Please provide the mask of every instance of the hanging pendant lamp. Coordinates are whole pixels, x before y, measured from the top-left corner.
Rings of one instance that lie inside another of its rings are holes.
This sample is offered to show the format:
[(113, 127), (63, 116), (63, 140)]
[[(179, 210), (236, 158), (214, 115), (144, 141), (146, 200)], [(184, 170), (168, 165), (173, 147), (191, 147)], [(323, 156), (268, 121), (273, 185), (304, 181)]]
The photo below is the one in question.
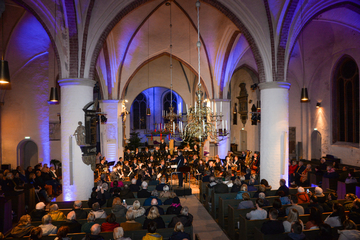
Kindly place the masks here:
[(10, 84), (10, 76), (9, 72), (8, 61), (2, 60), (0, 60), (0, 83), (3, 84)]
[(49, 102), (54, 103), (58, 103), (59, 101), (59, 99), (57, 89), (56, 87), (51, 87), (50, 93)]
[(148, 106), (146, 110), (146, 115), (149, 116), (151, 115), (151, 111), (149, 105)]
[(302, 88), (301, 95), (301, 102), (308, 102), (309, 101), (307, 88)]

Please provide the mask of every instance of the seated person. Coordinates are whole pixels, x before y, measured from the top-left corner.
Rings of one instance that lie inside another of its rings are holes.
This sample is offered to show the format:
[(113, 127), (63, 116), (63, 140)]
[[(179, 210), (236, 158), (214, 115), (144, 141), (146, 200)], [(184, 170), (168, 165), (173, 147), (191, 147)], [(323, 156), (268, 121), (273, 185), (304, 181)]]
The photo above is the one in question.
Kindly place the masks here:
[(148, 183), (145, 181), (143, 181), (141, 185), (142, 189), (137, 193), (137, 198), (147, 198), (151, 196), (151, 193), (147, 190), (148, 186)]
[(161, 228), (165, 228), (165, 224), (156, 207), (151, 207), (151, 208), (148, 215), (147, 214), (145, 221), (144, 219), (143, 228), (144, 229), (148, 228), (148, 226), (151, 222), (155, 222), (158, 227)]
[(127, 209), (127, 207), (126, 203), (123, 203), (120, 198), (116, 197), (118, 198), (114, 198), (112, 206), (112, 210), (111, 211), (114, 215), (115, 213), (116, 218), (121, 217), (125, 217)]
[(310, 213), (310, 209), (313, 207), (315, 207), (319, 210), (321, 214), (324, 212), (323, 207), (318, 203), (318, 199), (315, 195), (311, 195), (310, 198), (310, 202), (305, 210), (305, 214), (309, 214)]
[(51, 216), (52, 220), (53, 221), (59, 221), (66, 220), (66, 218), (63, 212), (59, 211), (58, 209), (59, 209), (57, 204), (52, 204), (54, 205), (51, 205), (49, 209), (49, 213), (47, 213)]
[(113, 239), (116, 240), (131, 240), (131, 238), (125, 238), (124, 235), (124, 231), (122, 227), (118, 227), (114, 229), (113, 234)]
[(360, 224), (360, 199), (355, 199), (353, 202), (353, 207), (351, 209), (350, 213), (348, 215), (349, 220), (352, 220), (356, 224)]
[(304, 208), (300, 205), (298, 205), (298, 199), (296, 195), (294, 194), (292, 194), (288, 197), (290, 197), (291, 206), (287, 207), (286, 210), (286, 214), (289, 215), (289, 211), (292, 209), (296, 209), (299, 213), (299, 215), (304, 215)]
[(137, 183), (137, 179), (135, 178), (134, 177), (131, 181), (131, 185), (130, 183), (129, 188), (132, 192), (138, 192), (140, 189), (138, 185), (135, 183)]
[(303, 229), (304, 227), (303, 223), (299, 217), (299, 213), (296, 209), (292, 208), (293, 209), (290, 209), (289, 213), (286, 219), (286, 220), (283, 221), (283, 224), (285, 232), (290, 232), (291, 230), (291, 225), (295, 222), (300, 222), (302, 226)]
[(180, 201), (181, 200), (177, 197), (174, 197), (172, 203), (168, 208), (166, 212), (167, 215), (172, 214), (176, 214), (176, 215), (180, 214), (180, 212), (182, 208)]
[(151, 221), (148, 225), (147, 227), (148, 233), (146, 233), (146, 235), (141, 239), (144, 240), (163, 240), (163, 238), (160, 234), (156, 233), (157, 227), (157, 223), (153, 221)]
[(314, 195), (316, 196), (319, 203), (320, 204), (321, 204), (325, 203), (326, 199), (326, 197), (323, 193), (323, 189), (319, 187), (315, 187), (315, 191)]
[(30, 215), (24, 215), (20, 218), (19, 223), (19, 224), (14, 227), (11, 231), (11, 236), (15, 238), (21, 238), (25, 236), (29, 236), (31, 231), (31, 230), (35, 227), (31, 225), (31, 219)]
[(298, 202), (299, 204), (306, 203), (310, 203), (310, 198), (306, 192), (305, 191), (303, 187), (299, 187), (298, 189), (298, 193), (296, 194), (298, 198)]
[(173, 233), (170, 237), (169, 240), (176, 240), (191, 239), (190, 235), (188, 233), (184, 232), (184, 227), (182, 223), (183, 222), (177, 222), (174, 228), (174, 232)]
[[(171, 191), (168, 190), (170, 190), (169, 186), (164, 186), (163, 190), (164, 191), (160, 193), (160, 198), (171, 198), (171, 199), (175, 197), (176, 197), (176, 193), (175, 193)], [(164, 201), (164, 205), (168, 205), (170, 204), (166, 204)]]
[(130, 189), (126, 183), (123, 188), (120, 192), (120, 198), (123, 199), (128, 199), (135, 198), (135, 197), (133, 193)]
[(214, 188), (214, 192), (217, 193), (227, 193), (229, 192), (229, 188), (227, 184), (223, 183), (224, 182), (220, 179), (217, 179), (216, 182), (217, 184), (212, 188)]
[(96, 220), (95, 214), (90, 212), (88, 215), (87, 220), (87, 222), (83, 224), (81, 228), (81, 232), (90, 233), (92, 232), (90, 230), (91, 228), (95, 223), (95, 219)]
[(253, 205), (253, 201), (250, 200), (250, 198), (249, 193), (245, 192), (242, 195), (243, 201), (240, 202), (238, 206), (238, 209), (248, 209), (255, 208), (254, 203)]
[(233, 184), (231, 188), (230, 192), (239, 192), (241, 188), (241, 180), (238, 178), (236, 178), (233, 182)]
[(264, 234), (276, 234), (283, 233), (284, 231), (284, 227), (282, 221), (280, 221), (276, 218), (278, 218), (278, 210), (274, 208), (271, 208), (269, 211), (269, 221), (264, 222), (261, 228), (261, 232)]
[(76, 215), (76, 219), (86, 219), (87, 217), (87, 213), (86, 211), (82, 209), (82, 201), (78, 200), (76, 202), (75, 200), (73, 207), (73, 211), (74, 211)]
[(152, 199), (154, 199), (154, 198), (158, 200), (158, 204), (161, 205), (162, 205), (162, 203), (161, 199), (158, 198), (159, 194), (157, 190), (153, 190), (151, 193), (151, 196), (145, 200), (143, 206), (150, 206), (151, 204)]
[(255, 179), (254, 178), (250, 178), (248, 187), (248, 191), (250, 192), (254, 192), (258, 190), (254, 185), (257, 185), (255, 183)]
[(334, 204), (339, 202), (337, 200), (338, 196), (336, 192), (330, 192), (327, 196), (327, 201), (325, 203), (321, 204), (324, 210), (324, 212), (331, 212), (332, 210), (333, 203)]
[(51, 234), (56, 234), (57, 232), (57, 227), (52, 224), (52, 220), (50, 215), (44, 215), (42, 219), (42, 224), (38, 226), (42, 229), (43, 236), (47, 236)]
[(303, 228), (300, 222), (296, 221), (291, 226), (291, 231), (288, 235), (286, 239), (293, 240), (306, 240), (307, 238), (303, 232)]
[(30, 231), (30, 235), (29, 240), (38, 240), (42, 239), (43, 233), (41, 228), (39, 227), (35, 227)]
[(272, 205), (274, 209), (276, 209), (278, 213), (278, 217), (285, 217), (286, 215), (285, 209), (282, 207), (282, 203), (281, 203), (280, 199), (276, 198), (278, 199), (274, 199), (273, 204), (274, 205)]
[(290, 205), (291, 203), (289, 198), (288, 195), (284, 195), (286, 194), (282, 191), (278, 191), (277, 194), (278, 195), (279, 195), (281, 203), (284, 205)]
[(121, 227), (122, 227), (124, 231), (130, 231), (141, 230), (142, 228), (142, 224), (138, 222), (135, 221), (135, 218), (134, 211), (129, 209), (126, 213), (126, 222), (121, 223), (120, 226)]
[(80, 233), (82, 225), (76, 220), (76, 215), (74, 211), (68, 212), (67, 219), (61, 226), (68, 226), (69, 228), (69, 233)]
[(84, 239), (87, 240), (104, 240), (104, 238), (100, 235), (99, 235), (101, 231), (101, 226), (98, 224), (94, 224), (91, 228), (91, 230), (90, 228), (91, 233), (86, 235)]
[(260, 186), (259, 184), (258, 190), (253, 194), (252, 198), (259, 198), (259, 195), (260, 193), (264, 193), (266, 197), (266, 189), (265, 185), (261, 184)]
[(315, 229), (319, 228), (320, 225), (323, 224), (322, 215), (318, 209), (314, 207), (313, 206), (310, 210), (310, 213), (308, 221), (305, 226), (305, 228), (306, 230), (311, 229)]
[(265, 193), (261, 192), (260, 194), (259, 192), (259, 198), (263, 200), (264, 204), (263, 206), (265, 207), (266, 206), (270, 206), (270, 203), (268, 199), (266, 199)]
[(136, 200), (134, 201), (132, 206), (130, 206), (128, 210), (132, 210), (134, 215), (134, 217), (135, 219), (140, 217), (144, 215), (145, 214), (145, 210), (141, 205), (139, 201), (140, 200)]
[(353, 221), (349, 220), (345, 220), (343, 224), (344, 228), (344, 230), (340, 231), (339, 229), (338, 233), (339, 231), (339, 240), (345, 240), (360, 239), (360, 231), (358, 230), (356, 225)]
[(101, 210), (100, 206), (98, 202), (95, 202), (92, 206), (92, 210), (90, 212), (94, 214), (96, 218), (97, 219), (104, 218), (108, 217), (107, 216), (106, 212), (102, 209)]
[(112, 213), (110, 213), (106, 218), (106, 222), (102, 223), (101, 228), (101, 232), (112, 232), (116, 227), (120, 227), (120, 224), (116, 222), (116, 216)]
[(249, 195), (250, 197), (250, 193), (248, 193), (248, 186), (246, 184), (242, 184), (239, 192), (238, 192), (236, 197), (234, 198), (237, 199), (241, 199), (239, 200), (243, 199), (242, 196), (243, 193), (247, 192)]
[(337, 203), (333, 205), (333, 211), (324, 221), (324, 223), (328, 224), (332, 227), (341, 227), (343, 222), (346, 220), (346, 216), (344, 208), (341, 204)]
[(170, 228), (175, 227), (176, 223), (181, 222), (184, 227), (187, 227), (192, 225), (193, 217), (189, 212), (189, 211), (188, 207), (184, 206), (181, 210), (179, 215), (173, 217), (168, 226)]
[(345, 207), (345, 211), (350, 211), (352, 209), (354, 200), (358, 198), (357, 197), (355, 194), (351, 193), (347, 193), (345, 196), (345, 200), (347, 200), (343, 203), (344, 209)]
[(161, 177), (160, 182), (156, 187), (156, 190), (159, 191), (163, 191), (163, 187), (166, 186), (170, 186), (166, 184), (166, 178), (165, 177)]
[(288, 196), (289, 194), (289, 189), (286, 185), (286, 181), (285, 179), (281, 179), (279, 183), (280, 183), (280, 186), (276, 193), (276, 195), (279, 195), (279, 192), (282, 191), (284, 192), (284, 196)]
[(147, 216), (149, 212), (149, 211), (153, 205), (154, 206), (157, 207), (160, 214), (160, 215), (164, 215), (164, 209), (159, 206), (158, 205), (158, 200), (155, 198), (153, 198), (151, 202), (151, 206), (150, 207), (146, 209), (145, 215)]
[(266, 219), (267, 215), (267, 211), (263, 209), (262, 208), (264, 203), (262, 199), (258, 198), (259, 199), (256, 199), (255, 207), (256, 205), (256, 210), (254, 210), (246, 214), (246, 218), (250, 220), (254, 220), (259, 219), (259, 220), (264, 219)]
[(42, 202), (38, 202), (40, 203), (37, 203), (35, 209), (32, 211), (31, 211), (30, 215), (32, 220), (35, 221), (42, 221), (43, 216), (44, 216), (48, 213), (45, 210), (46, 205)]

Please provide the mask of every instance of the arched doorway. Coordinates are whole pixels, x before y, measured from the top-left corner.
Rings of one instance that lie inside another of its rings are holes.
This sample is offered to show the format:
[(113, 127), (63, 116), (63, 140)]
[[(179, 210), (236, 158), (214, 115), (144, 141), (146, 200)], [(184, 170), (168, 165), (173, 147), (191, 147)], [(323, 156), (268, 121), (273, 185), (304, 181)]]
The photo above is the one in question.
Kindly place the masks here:
[(313, 131), (311, 135), (311, 159), (320, 159), (321, 157), (321, 135), (319, 131)]
[(38, 162), (38, 149), (37, 145), (34, 141), (30, 140), (23, 140), (18, 144), (17, 149), (17, 162), (18, 166), (20, 166), (24, 169), (25, 169), (29, 166), (34, 166), (39, 163)]

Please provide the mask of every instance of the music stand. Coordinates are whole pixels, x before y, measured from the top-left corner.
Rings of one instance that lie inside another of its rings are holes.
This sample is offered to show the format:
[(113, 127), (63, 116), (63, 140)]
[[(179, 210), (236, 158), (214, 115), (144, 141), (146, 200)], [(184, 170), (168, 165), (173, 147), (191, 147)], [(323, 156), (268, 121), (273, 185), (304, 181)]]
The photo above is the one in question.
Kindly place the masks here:
[[(178, 172), (182, 173), (180, 174), (186, 174), (184, 175), (188, 174), (189, 190), (190, 188), (190, 179), (191, 175), (190, 174), (190, 170), (191, 170), (189, 166), (182, 166), (184, 167), (179, 167)], [(185, 190), (185, 184), (183, 181), (183, 195), (186, 199)]]

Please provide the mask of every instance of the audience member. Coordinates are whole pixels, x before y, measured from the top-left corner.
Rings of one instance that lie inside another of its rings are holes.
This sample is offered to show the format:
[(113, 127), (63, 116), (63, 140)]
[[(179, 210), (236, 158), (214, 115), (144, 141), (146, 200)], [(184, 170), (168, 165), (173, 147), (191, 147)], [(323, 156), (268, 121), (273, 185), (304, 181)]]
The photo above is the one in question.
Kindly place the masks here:
[(297, 221), (291, 225), (291, 231), (285, 239), (288, 240), (306, 240), (307, 238), (303, 232), (303, 227), (301, 223)]
[(349, 172), (348, 175), (349, 176), (345, 179), (345, 183), (348, 184), (353, 184), (358, 182), (356, 178), (353, 176), (354, 174), (353, 172)]
[(319, 235), (317, 236), (316, 237), (317, 240), (334, 240), (334, 237), (332, 233), (332, 229), (331, 226), (325, 223), (321, 224), (320, 223), (319, 230)]
[(15, 238), (19, 238), (30, 235), (30, 231), (34, 228), (33, 227), (31, 224), (31, 219), (30, 215), (24, 215), (20, 218), (19, 223), (19, 224), (14, 227), (11, 231), (11, 236)]
[(138, 179), (134, 178), (131, 180), (131, 184), (129, 185), (129, 189), (133, 192), (138, 192), (140, 189), (138, 185), (136, 184), (137, 180)]
[(249, 193), (245, 192), (242, 195), (243, 201), (240, 202), (238, 206), (238, 209), (249, 209), (254, 208), (253, 200), (252, 202), (250, 199)]
[(111, 207), (113, 206), (113, 202), (115, 198), (121, 198), (120, 195), (121, 189), (117, 188), (118, 189), (115, 189), (111, 196), (107, 201), (106, 205), (107, 207)]
[(253, 194), (252, 198), (259, 198), (259, 195), (260, 193), (264, 193), (266, 197), (266, 189), (265, 185), (261, 184), (260, 186), (259, 184), (258, 190)]
[(151, 196), (145, 200), (143, 206), (151, 206), (151, 203), (152, 199), (157, 199), (158, 203), (158, 205), (162, 205), (162, 203), (161, 199), (158, 198), (159, 194), (160, 193), (156, 190), (154, 190), (151, 192)]
[(122, 227), (124, 231), (130, 231), (141, 230), (142, 228), (142, 224), (135, 221), (135, 215), (133, 210), (129, 209), (126, 213), (126, 217), (127, 221), (120, 224), (120, 227)]
[(319, 228), (320, 224), (324, 223), (323, 222), (322, 217), (322, 215), (318, 209), (314, 207), (313, 206), (310, 210), (310, 213), (308, 221), (305, 226), (305, 228), (306, 230), (311, 229), (315, 229)]
[(148, 183), (145, 181), (143, 181), (141, 185), (142, 189), (137, 193), (137, 198), (147, 198), (151, 196), (151, 194), (152, 193), (148, 192), (147, 187), (148, 189)]
[(298, 198), (295, 194), (291, 194), (290, 197), (291, 206), (287, 207), (286, 210), (286, 214), (289, 215), (289, 211), (292, 209), (296, 209), (298, 211), (299, 215), (304, 215), (304, 208), (300, 205), (298, 205)]
[(30, 235), (29, 240), (38, 240), (42, 239), (43, 233), (41, 228), (39, 227), (35, 227), (30, 231)]
[(344, 208), (341, 204), (337, 203), (333, 205), (333, 213), (328, 216), (325, 220), (324, 223), (328, 224), (332, 227), (341, 227), (343, 222), (345, 221), (346, 217)]
[(57, 204), (52, 204), (54, 205), (51, 205), (49, 209), (49, 213), (48, 213), (51, 217), (53, 222), (54, 221), (59, 221), (66, 220), (66, 218), (63, 212), (58, 210), (59, 209)]
[(348, 219), (353, 221), (356, 224), (360, 224), (360, 199), (355, 199), (353, 202), (353, 207), (351, 209), (350, 213), (348, 215)]
[(124, 199), (128, 199), (135, 198), (134, 194), (133, 193), (130, 188), (129, 188), (127, 184), (125, 184), (123, 188), (120, 192), (120, 198)]
[(190, 240), (191, 238), (189, 234), (185, 232), (184, 231), (184, 227), (182, 223), (183, 222), (177, 222), (175, 226), (174, 227), (174, 231), (172, 235), (170, 236), (169, 240), (181, 240), (186, 239)]
[(125, 238), (124, 235), (124, 231), (122, 227), (118, 227), (116, 228), (115, 228), (113, 232), (113, 236), (114, 240), (131, 240), (131, 238)]
[(181, 207), (180, 199), (178, 197), (174, 197), (173, 200), (172, 204), (167, 208), (166, 214), (176, 214), (176, 215), (180, 214), (180, 213), (182, 206)]
[(193, 221), (193, 217), (189, 212), (189, 211), (188, 207), (184, 206), (181, 210), (179, 215), (173, 217), (168, 226), (170, 228), (175, 227), (176, 223), (181, 222), (184, 227), (186, 227), (191, 226)]
[(112, 232), (116, 227), (120, 227), (120, 224), (116, 222), (116, 216), (112, 213), (110, 213), (106, 218), (106, 222), (102, 223), (101, 227), (101, 231), (104, 232)]
[(66, 226), (62, 226), (58, 229), (57, 236), (54, 240), (71, 240), (71, 238), (67, 237), (67, 236), (69, 232), (69, 228)]
[(267, 180), (265, 179), (261, 179), (260, 184), (260, 185), (264, 185), (266, 189), (267, 190), (271, 190), (272, 188), (271, 184), (270, 186)]
[(95, 215), (96, 219), (104, 218), (108, 217), (107, 216), (106, 212), (102, 209), (101, 210), (100, 206), (98, 202), (96, 202), (92, 205), (92, 209), (93, 210), (89, 211)]
[[(43, 216), (47, 214), (45, 210), (46, 205), (42, 202), (40, 202), (36, 204), (35, 209), (31, 211), (30, 215), (32, 220), (35, 221), (41, 221), (43, 217)], [(45, 236), (47, 235), (42, 234)]]
[(43, 236), (47, 236), (51, 234), (56, 234), (57, 232), (57, 227), (52, 224), (52, 220), (50, 215), (47, 214), (42, 217), (42, 224), (38, 226), (42, 229), (42, 234)]
[(254, 185), (256, 185), (256, 183), (254, 178), (250, 178), (248, 187), (248, 191), (250, 192), (254, 192), (258, 190)]
[(281, 203), (284, 205), (290, 205), (291, 203), (291, 202), (288, 195), (284, 195), (286, 194), (282, 191), (278, 191), (277, 194), (280, 198)]
[(152, 221), (148, 224), (147, 228), (148, 232), (149, 233), (145, 233), (147, 234), (141, 239), (144, 240), (163, 240), (163, 238), (160, 234), (156, 233), (157, 227), (157, 223)]
[[(168, 190), (170, 189), (169, 186), (164, 186), (163, 188), (163, 192), (160, 193), (160, 198), (167, 198), (171, 199), (170, 205), (172, 203), (172, 200), (175, 196), (176, 198), (176, 193), (175, 193), (171, 191)], [(166, 203), (166, 201), (162, 204), (167, 205), (168, 205), (170, 204)]]
[(94, 224), (91, 228), (91, 233), (86, 235), (84, 239), (85, 240), (104, 240), (104, 238), (100, 235), (99, 235), (101, 231), (101, 226), (98, 224)]
[(262, 224), (261, 231), (264, 234), (276, 234), (283, 233), (284, 231), (284, 227), (282, 221), (280, 221), (276, 218), (278, 218), (278, 210), (274, 208), (271, 208), (269, 211), (269, 221), (267, 221)]
[(223, 183), (224, 182), (220, 179), (216, 179), (216, 183), (218, 183), (212, 188), (214, 188), (214, 192), (217, 193), (227, 193), (229, 192), (229, 188), (227, 184)]
[(344, 230), (340, 231), (339, 229), (338, 233), (339, 231), (339, 239), (337, 240), (359, 240), (360, 238), (360, 232), (357, 228), (356, 224), (353, 221), (349, 220), (345, 220), (343, 224), (344, 228)]
[(156, 190), (159, 191), (163, 191), (163, 187), (166, 186), (170, 186), (166, 184), (166, 178), (165, 177), (161, 177), (160, 182), (156, 187)]
[(239, 200), (243, 199), (242, 194), (246, 192), (250, 195), (248, 192), (248, 186), (246, 184), (242, 184), (240, 190), (237, 194), (235, 198), (236, 199), (241, 199)]
[(132, 210), (134, 215), (134, 217), (135, 219), (144, 215), (145, 211), (146, 210), (142, 207), (141, 206), (139, 201), (137, 200), (136, 199), (133, 203), (133, 205), (129, 207), (129, 210)]
[(259, 219), (259, 220), (264, 219), (267, 217), (267, 211), (263, 209), (262, 210), (263, 204), (263, 200), (259, 198), (257, 199), (256, 200), (256, 204), (255, 202), (256, 209), (246, 214), (246, 218), (250, 220), (254, 220)]
[(313, 207), (317, 208), (320, 211), (321, 215), (324, 211), (323, 207), (318, 203), (318, 199), (317, 196), (313, 195), (311, 195), (310, 198), (310, 202), (305, 210), (305, 214), (309, 214), (310, 213), (310, 209)]
[(298, 193), (296, 194), (298, 198), (298, 202), (299, 204), (306, 203), (310, 203), (310, 198), (306, 192), (305, 191), (303, 187), (299, 187), (298, 189)]
[(266, 206), (270, 206), (270, 201), (269, 203), (268, 199), (266, 199), (265, 193), (261, 192), (260, 194), (259, 192), (259, 198), (263, 200), (264, 204), (263, 206), (265, 207)]
[(86, 211), (82, 209), (82, 201), (78, 200), (76, 202), (75, 200), (73, 207), (73, 211), (75, 212), (76, 218), (77, 219), (86, 219), (87, 217), (87, 213)]
[(82, 227), (80, 223), (76, 220), (76, 215), (74, 211), (71, 211), (67, 216), (67, 217), (66, 221), (60, 226), (68, 226), (69, 228), (69, 233), (77, 233), (81, 232), (81, 227)]
[(88, 215), (87, 220), (87, 222), (83, 224), (81, 228), (81, 232), (90, 233), (92, 232), (90, 231), (91, 227), (95, 224), (96, 217), (95, 214), (90, 212)]
[(115, 197), (113, 201), (112, 208), (111, 212), (115, 215), (116, 218), (123, 217), (127, 216), (126, 215), (127, 207), (126, 203), (122, 203), (121, 199), (119, 197)]
[(97, 192), (95, 191), (94, 190), (91, 194), (91, 196), (88, 201), (88, 207), (91, 208), (92, 208), (92, 207), (95, 202), (99, 203), (99, 206), (103, 206), (106, 202), (106, 199), (100, 198), (99, 197)]
[(151, 222), (156, 222), (158, 228), (165, 228), (165, 224), (156, 207), (151, 207), (151, 208), (148, 215), (146, 217), (143, 224), (143, 229), (144, 229), (148, 228), (148, 224)]
[(322, 205), (325, 213), (326, 212), (331, 212), (332, 210), (333, 203), (334, 204), (339, 202), (337, 200), (338, 196), (336, 192), (330, 192), (327, 197), (328, 201), (327, 201), (323, 204)]
[(326, 202), (326, 197), (323, 193), (323, 189), (319, 187), (315, 187), (315, 191), (314, 195), (316, 196), (319, 203), (322, 204)]
[(150, 207), (146, 209), (145, 214), (147, 216), (149, 212), (149, 211), (153, 205), (154, 206), (157, 207), (160, 215), (164, 215), (164, 209), (159, 206), (158, 205), (158, 200), (155, 198), (153, 198), (151, 202), (151, 206)]
[(274, 209), (276, 209), (278, 213), (278, 217), (284, 217), (286, 216), (286, 212), (284, 208), (283, 209), (282, 204), (279, 198), (275, 198), (277, 199), (274, 199), (273, 204), (274, 205), (272, 205)]
[(286, 180), (284, 179), (280, 179), (280, 183), (279, 181), (280, 186), (277, 191), (276, 194), (277, 195), (279, 195), (279, 192), (282, 191), (284, 192), (284, 196), (288, 196), (289, 194), (289, 189), (286, 185)]
[(284, 231), (286, 232), (290, 232), (291, 230), (291, 225), (295, 222), (299, 222), (302, 226), (303, 229), (304, 227), (303, 223), (299, 217), (299, 213), (296, 209), (292, 208), (293, 209), (290, 209), (289, 213), (285, 221), (283, 221)]
[(233, 184), (230, 191), (230, 192), (234, 193), (232, 192), (239, 192), (241, 188), (241, 180), (238, 178), (236, 178), (233, 182)]
[(343, 204), (343, 205), (345, 209), (345, 211), (350, 211), (353, 206), (353, 203), (356, 198), (357, 200), (357, 196), (355, 194), (351, 193), (347, 193), (345, 196), (345, 200), (346, 200)]

